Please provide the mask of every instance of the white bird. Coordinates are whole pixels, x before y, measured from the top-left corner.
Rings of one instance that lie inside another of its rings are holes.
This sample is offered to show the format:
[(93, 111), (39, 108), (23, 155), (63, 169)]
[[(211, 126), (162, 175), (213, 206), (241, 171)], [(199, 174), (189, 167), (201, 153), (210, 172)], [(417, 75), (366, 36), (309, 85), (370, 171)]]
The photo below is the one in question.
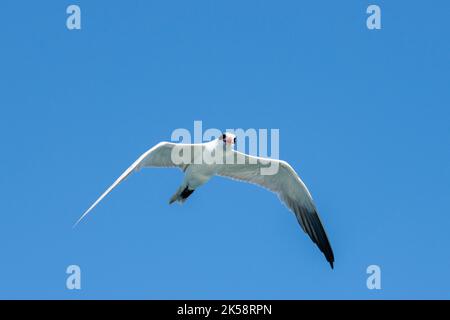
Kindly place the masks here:
[[(224, 133), (218, 138), (207, 143), (193, 144), (182, 144), (167, 142), (160, 142), (139, 157), (83, 214), (75, 224), (74, 227), (107, 195), (133, 172), (145, 167), (178, 167), (185, 172), (184, 181), (169, 201), (170, 204), (176, 201), (182, 203), (200, 186), (216, 175), (259, 185), (277, 194), (280, 199), (295, 215), (302, 228), (323, 253), (333, 269), (334, 254), (312, 198), (307, 188), (295, 171), (286, 161), (252, 156), (234, 150), (232, 146), (236, 143), (236, 136), (230, 133)], [(262, 174), (262, 170), (274, 165), (278, 170), (273, 174)], [(209, 155), (210, 160), (206, 161), (205, 155)]]

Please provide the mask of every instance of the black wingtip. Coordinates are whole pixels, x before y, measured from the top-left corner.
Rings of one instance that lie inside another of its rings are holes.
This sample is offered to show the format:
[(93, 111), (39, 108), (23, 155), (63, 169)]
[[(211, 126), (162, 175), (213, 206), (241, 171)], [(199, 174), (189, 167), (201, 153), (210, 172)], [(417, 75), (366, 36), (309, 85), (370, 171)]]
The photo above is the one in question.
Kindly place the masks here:
[(329, 261), (330, 265), (332, 270), (334, 270), (334, 262), (333, 261)]

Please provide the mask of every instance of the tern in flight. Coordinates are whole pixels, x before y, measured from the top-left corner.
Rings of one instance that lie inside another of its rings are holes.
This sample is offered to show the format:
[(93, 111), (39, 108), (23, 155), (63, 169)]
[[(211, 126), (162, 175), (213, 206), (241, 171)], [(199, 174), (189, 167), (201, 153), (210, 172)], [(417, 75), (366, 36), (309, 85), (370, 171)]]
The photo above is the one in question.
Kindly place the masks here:
[[(277, 194), (280, 199), (295, 215), (300, 225), (322, 252), (333, 269), (334, 255), (329, 241), (310, 193), (305, 185), (292, 167), (286, 161), (253, 156), (234, 150), (233, 146), (236, 142), (236, 136), (231, 133), (226, 132), (216, 139), (206, 143), (192, 144), (184, 144), (168, 142), (160, 142), (140, 156), (83, 214), (75, 224), (74, 227), (108, 194), (132, 173), (142, 168), (153, 167), (179, 167), (185, 174), (184, 179), (181, 185), (169, 201), (170, 204), (176, 201), (182, 203), (200, 186), (204, 184), (216, 175), (254, 184), (261, 186)], [(205, 161), (204, 154), (214, 155), (224, 161)], [(263, 174), (263, 170), (271, 166), (277, 167), (276, 172), (271, 174)]]

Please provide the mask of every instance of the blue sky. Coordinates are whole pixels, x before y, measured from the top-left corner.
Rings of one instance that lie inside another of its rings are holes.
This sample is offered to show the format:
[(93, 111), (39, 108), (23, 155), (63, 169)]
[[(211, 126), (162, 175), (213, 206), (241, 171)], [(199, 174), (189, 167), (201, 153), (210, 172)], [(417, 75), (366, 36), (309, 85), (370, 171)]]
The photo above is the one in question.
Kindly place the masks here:
[[(340, 298), (374, 299), (385, 298), (450, 298), (450, 215), (450, 124), (449, 1), (339, 1), (23, 1), (2, 0), (0, 4), (0, 134), (1, 138), (0, 223), (0, 298), (153, 298), (265, 298), (269, 299)], [(217, 178), (194, 193), (184, 206), (166, 204), (183, 177), (178, 170), (147, 170), (132, 176), (95, 209), (79, 228), (72, 230), (72, 224), (106, 187), (145, 150), (169, 137), (175, 128), (193, 129), (193, 120), (202, 120), (204, 128), (280, 128), (280, 156), (298, 171), (315, 198), (337, 259), (332, 272), (321, 253), (301, 230), (292, 214), (280, 204), (276, 196), (254, 186)], [(382, 30), (370, 31), (366, 28), (366, 7), (373, 2), (382, 9)], [(70, 291), (65, 286), (67, 265), (78, 264), (82, 271), (82, 289)], [(82, 11), (82, 30), (70, 31), (66, 29), (67, 5), (78, 4)], [(366, 268), (373, 263), (382, 269), (382, 290), (366, 289)]]

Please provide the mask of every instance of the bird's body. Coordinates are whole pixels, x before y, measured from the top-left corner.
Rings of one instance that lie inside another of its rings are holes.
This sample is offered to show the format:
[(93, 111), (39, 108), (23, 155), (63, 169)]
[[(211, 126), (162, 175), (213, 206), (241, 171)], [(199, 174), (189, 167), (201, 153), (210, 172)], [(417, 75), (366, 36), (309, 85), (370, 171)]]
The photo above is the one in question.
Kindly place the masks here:
[[(133, 172), (146, 167), (177, 167), (184, 171), (184, 178), (180, 186), (170, 199), (169, 204), (177, 201), (182, 203), (199, 187), (206, 183), (214, 176), (222, 176), (259, 185), (277, 194), (282, 202), (295, 214), (299, 223), (303, 229), (317, 245), (333, 268), (334, 256), (328, 238), (318, 215), (316, 207), (307, 188), (291, 166), (285, 161), (252, 156), (236, 151), (231, 146), (237, 141), (234, 135), (226, 133), (219, 138), (206, 143), (196, 144), (180, 144), (168, 142), (161, 142), (143, 154), (109, 187), (79, 219), (75, 225), (79, 223), (104, 197)], [(276, 167), (276, 172), (271, 172), (268, 167)]]
[[(183, 202), (192, 194), (195, 189), (206, 183), (215, 175), (219, 172), (220, 165), (216, 163), (206, 163), (204, 160), (204, 153), (212, 154), (220, 147), (216, 140), (210, 142), (194, 146), (191, 150), (193, 156), (191, 158), (193, 162), (189, 164), (184, 168), (184, 178), (182, 183), (175, 194), (171, 198), (169, 201), (170, 204), (176, 201)], [(224, 150), (225, 157), (231, 150)]]
[[(194, 162), (187, 167), (185, 174), (184, 182), (188, 186), (194, 189), (204, 184), (210, 180), (218, 171), (220, 165), (213, 163), (202, 163), (202, 154), (199, 153), (194, 159)], [(206, 152), (213, 152), (214, 149), (218, 147), (214, 140), (213, 143), (209, 143), (205, 144), (204, 148), (206, 149)]]

